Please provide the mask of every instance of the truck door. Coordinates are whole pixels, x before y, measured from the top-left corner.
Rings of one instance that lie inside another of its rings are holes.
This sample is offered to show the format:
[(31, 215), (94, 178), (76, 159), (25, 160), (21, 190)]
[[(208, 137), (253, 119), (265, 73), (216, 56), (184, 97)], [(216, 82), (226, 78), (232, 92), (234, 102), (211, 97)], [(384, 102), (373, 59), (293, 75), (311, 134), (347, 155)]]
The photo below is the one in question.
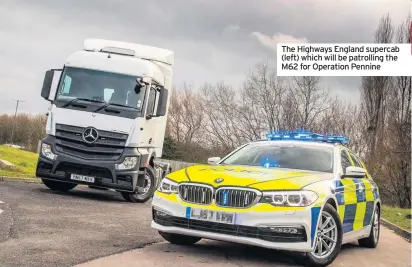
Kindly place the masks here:
[(147, 96), (147, 101), (145, 117), (143, 136), (140, 140), (147, 146), (150, 147), (154, 147), (158, 144), (155, 143), (159, 140), (157, 140), (156, 135), (158, 129), (157, 125), (160, 117), (156, 117), (157, 104), (158, 104), (159, 97), (159, 93), (157, 89), (153, 86), (151, 86), (149, 92)]

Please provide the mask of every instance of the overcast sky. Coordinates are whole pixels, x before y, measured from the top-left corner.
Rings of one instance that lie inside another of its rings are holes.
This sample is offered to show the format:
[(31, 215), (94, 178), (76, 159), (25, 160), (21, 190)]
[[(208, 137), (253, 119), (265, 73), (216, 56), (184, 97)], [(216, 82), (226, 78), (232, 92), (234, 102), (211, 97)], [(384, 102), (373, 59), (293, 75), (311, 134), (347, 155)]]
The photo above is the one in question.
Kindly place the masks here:
[[(276, 42), (284, 40), (293, 41), (354, 43), (355, 42), (370, 42), (381, 16), (388, 12), (396, 24), (406, 18), (410, 9), (410, 0), (217, 0), (72, 0), (68, 1), (56, 0), (1, 0), (0, 11), (0, 112), (14, 112), (15, 105), (14, 98), (26, 101), (19, 106), (19, 112), (47, 112), (48, 103), (39, 96), (45, 71), (50, 68), (60, 68), (70, 53), (83, 48), (84, 38), (101, 38), (133, 42), (175, 50), (174, 85), (181, 85), (184, 81), (198, 87), (206, 81), (213, 83), (223, 80), (236, 86), (242, 82), (245, 73), (261, 60), (268, 59), (273, 67), (276, 56)], [(359, 95), (359, 78), (349, 77), (324, 77), (323, 83), (344, 99), (353, 99)]]

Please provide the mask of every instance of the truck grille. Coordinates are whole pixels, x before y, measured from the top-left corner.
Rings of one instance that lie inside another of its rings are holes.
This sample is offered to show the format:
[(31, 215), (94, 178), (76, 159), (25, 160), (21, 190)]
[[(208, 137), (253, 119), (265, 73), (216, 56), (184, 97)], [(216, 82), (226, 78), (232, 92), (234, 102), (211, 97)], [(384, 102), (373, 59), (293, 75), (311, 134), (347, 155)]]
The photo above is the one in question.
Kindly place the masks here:
[(83, 139), (82, 134), (86, 128), (59, 124), (56, 124), (56, 149), (58, 153), (66, 154), (88, 160), (116, 160), (120, 158), (124, 150), (128, 136), (127, 134), (124, 134), (106, 131), (98, 130), (99, 136), (98, 140), (92, 144), (87, 144)]
[(213, 192), (212, 188), (207, 186), (199, 185), (182, 184), (180, 185), (179, 186), (179, 194), (182, 200), (183, 200), (190, 203), (202, 204), (206, 205), (211, 203), (212, 201), (213, 196)]
[(227, 207), (242, 208), (246, 208), (256, 203), (256, 199), (257, 201), (259, 196), (258, 191), (251, 190), (247, 189), (223, 188), (219, 188), (216, 192), (215, 201), (217, 206)]

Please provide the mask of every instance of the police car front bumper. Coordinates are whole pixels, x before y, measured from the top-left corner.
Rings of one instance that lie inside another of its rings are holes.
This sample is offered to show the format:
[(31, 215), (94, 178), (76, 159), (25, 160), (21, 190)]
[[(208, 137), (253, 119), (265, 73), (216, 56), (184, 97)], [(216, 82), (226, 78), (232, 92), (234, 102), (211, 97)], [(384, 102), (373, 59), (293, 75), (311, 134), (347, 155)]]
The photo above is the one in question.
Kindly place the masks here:
[(238, 243), (257, 246), (266, 248), (284, 250), (302, 252), (312, 252), (314, 236), (316, 227), (320, 208), (308, 208), (303, 210), (275, 212), (240, 212), (236, 214), (236, 220), (235, 224), (226, 224), (200, 220), (189, 219), (187, 214), (187, 208), (191, 205), (181, 201), (177, 202), (171, 201), (155, 194), (152, 204), (152, 222), (151, 227), (162, 232), (201, 237), (208, 239)]

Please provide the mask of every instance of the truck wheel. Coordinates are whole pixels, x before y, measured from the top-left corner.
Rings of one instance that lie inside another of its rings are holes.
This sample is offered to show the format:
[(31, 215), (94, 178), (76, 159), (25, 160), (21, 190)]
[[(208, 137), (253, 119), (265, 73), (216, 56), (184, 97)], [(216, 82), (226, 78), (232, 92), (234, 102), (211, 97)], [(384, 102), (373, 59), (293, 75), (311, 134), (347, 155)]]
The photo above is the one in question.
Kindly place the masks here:
[(43, 184), (47, 186), (50, 189), (54, 191), (57, 191), (66, 192), (76, 187), (77, 185), (77, 184), (61, 182), (52, 180), (44, 179), (42, 179)]
[(148, 201), (153, 195), (154, 190), (156, 184), (155, 173), (152, 167), (150, 166), (145, 169), (145, 173), (144, 186), (140, 188), (138, 186), (135, 191), (135, 192), (132, 193), (128, 192), (123, 192), (121, 193), (124, 199), (130, 202), (137, 203), (144, 203)]
[(375, 248), (378, 244), (380, 232), (380, 211), (378, 206), (376, 206), (374, 214), (369, 237), (361, 239), (358, 240), (358, 244), (362, 247), (371, 248)]
[(299, 263), (305, 266), (323, 267), (331, 264), (335, 259), (339, 253), (341, 247), (343, 235), (342, 227), (339, 216), (335, 208), (331, 204), (326, 204), (323, 209), (320, 215), (320, 220), (318, 228), (316, 232), (314, 243), (315, 250), (310, 253), (304, 253), (304, 257), (297, 257), (296, 260)]
[(180, 245), (192, 245), (196, 243), (202, 239), (199, 237), (190, 236), (178, 234), (168, 233), (163, 232), (159, 231), (159, 234), (167, 241), (173, 244)]

